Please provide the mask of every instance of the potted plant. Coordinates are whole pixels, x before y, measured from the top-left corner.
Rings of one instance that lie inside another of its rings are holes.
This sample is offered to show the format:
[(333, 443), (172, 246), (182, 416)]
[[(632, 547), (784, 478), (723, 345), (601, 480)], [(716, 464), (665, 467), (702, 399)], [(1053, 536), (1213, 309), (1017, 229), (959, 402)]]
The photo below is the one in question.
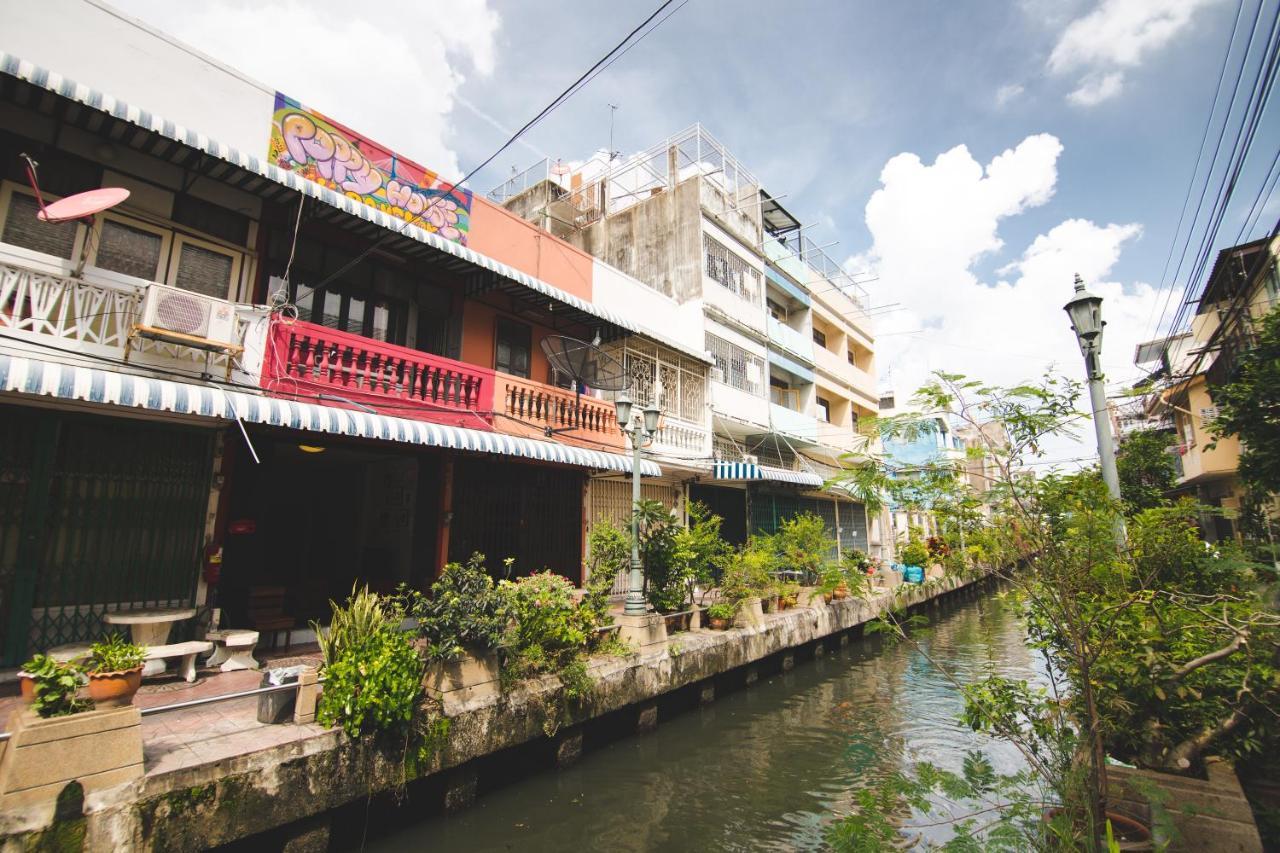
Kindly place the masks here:
[(90, 702), (76, 698), (82, 682), (82, 668), (75, 662), (60, 662), (44, 654), (37, 654), (25, 663), (20, 674), (22, 694), (39, 716), (45, 718), (67, 715), (90, 709)]
[(791, 581), (780, 583), (777, 591), (780, 610), (797, 606), (801, 584)]
[(736, 613), (736, 608), (728, 602), (718, 602), (706, 608), (709, 625), (713, 630), (724, 630), (728, 629)]
[(900, 556), (903, 564), (912, 567), (923, 568), (928, 561), (929, 555), (926, 545), (918, 540), (912, 538), (901, 550)]
[[(829, 604), (835, 597), (843, 598), (847, 596), (848, 592), (847, 586), (843, 572), (836, 566), (828, 566), (824, 571), (820, 579), (819, 589), (821, 590), (824, 600)], [(844, 594), (837, 596), (836, 591), (844, 586)]]
[(143, 647), (126, 640), (119, 634), (113, 634), (105, 639), (93, 644), (90, 649), (89, 665), (86, 670), (89, 679), (88, 692), (95, 704), (108, 705), (129, 705), (140, 687), (146, 651)]
[(425, 664), (424, 681), (427, 692), (435, 698), (453, 700), (497, 691), (499, 650), (507, 621), (501, 597), (484, 566), (484, 556), (476, 552), (465, 564), (448, 563), (428, 595), (401, 586), (394, 609), (416, 619)]

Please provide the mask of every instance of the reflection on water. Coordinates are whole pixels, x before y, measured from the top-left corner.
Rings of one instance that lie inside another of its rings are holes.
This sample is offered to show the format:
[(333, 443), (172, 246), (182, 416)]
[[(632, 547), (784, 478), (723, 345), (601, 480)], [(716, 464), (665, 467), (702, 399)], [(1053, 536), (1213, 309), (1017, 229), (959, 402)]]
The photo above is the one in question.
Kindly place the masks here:
[[(967, 749), (983, 749), (1001, 771), (1016, 770), (1021, 759), (1011, 747), (971, 732), (956, 721), (963, 703), (953, 685), (911, 644), (890, 645), (869, 637), (827, 656), (718, 699), (714, 704), (662, 721), (653, 734), (625, 739), (587, 754), (572, 769), (548, 771), (487, 794), (462, 815), (429, 819), (391, 836), (369, 841), (368, 849), (381, 851), (431, 849), (454, 851), (725, 850), (803, 850), (820, 848), (823, 823), (849, 803), (851, 791), (906, 761), (927, 760), (957, 771)], [(942, 609), (931, 627), (914, 633), (925, 653), (966, 682), (993, 672), (1033, 680), (1038, 672), (1018, 618), (998, 599), (986, 598)]]

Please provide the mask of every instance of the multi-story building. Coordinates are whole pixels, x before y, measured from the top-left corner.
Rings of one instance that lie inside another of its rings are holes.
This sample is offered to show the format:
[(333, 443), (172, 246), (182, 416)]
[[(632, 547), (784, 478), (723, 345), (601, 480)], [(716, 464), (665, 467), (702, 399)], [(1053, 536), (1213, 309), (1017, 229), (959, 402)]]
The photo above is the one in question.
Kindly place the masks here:
[[(548, 568), (580, 579), (589, 506), (629, 503), (630, 457), (609, 399), (554, 370), (540, 344), (558, 334), (596, 341), (623, 355), (638, 385), (658, 395), (668, 416), (641, 471), (673, 506), (684, 484), (664, 477), (662, 458), (710, 454), (709, 360), (701, 323), (679, 323), (680, 303), (358, 133), (92, 0), (52, 0), (7, 10), (0, 44), (0, 475), (0, 665), (18, 664), (29, 651), (98, 637), (105, 611), (218, 600), (231, 624), (241, 624), (254, 586), (281, 585), (297, 625), (328, 616), (327, 600), (346, 596), (355, 580), (381, 589), (428, 582), (443, 563), (483, 551), (493, 567), (510, 555), (520, 573)], [(107, 209), (65, 221), (47, 222), (46, 204), (112, 187)]]
[[(1221, 250), (1196, 301), (1196, 309), (1187, 331), (1139, 346), (1134, 360), (1141, 365), (1157, 363), (1154, 374), (1160, 381), (1155, 392), (1147, 398), (1149, 417), (1172, 419), (1174, 447), (1180, 466), (1176, 493), (1193, 496), (1200, 504), (1220, 509), (1202, 518), (1202, 528), (1210, 540), (1230, 539), (1239, 535), (1237, 523), (1243, 495), (1238, 475), (1240, 443), (1234, 435), (1214, 439), (1209, 425), (1219, 415), (1213, 399), (1214, 387), (1228, 380), (1240, 354), (1252, 346), (1257, 320), (1280, 303), (1280, 279), (1276, 261), (1280, 241), (1260, 240)], [(1271, 496), (1272, 514), (1276, 514), (1275, 496)]]
[[(948, 466), (956, 471), (956, 476), (968, 478), (971, 474), (967, 467), (965, 443), (951, 417), (945, 414), (922, 415), (908, 404), (901, 404), (896, 393), (889, 391), (880, 395), (878, 402), (880, 417), (889, 418), (909, 414), (920, 423), (909, 437), (888, 437), (883, 440), (883, 453), (889, 476), (895, 479), (911, 479), (930, 466)], [(935, 533), (937, 522), (926, 501), (893, 503), (890, 507), (892, 536), (898, 543), (904, 542), (912, 528), (918, 528), (926, 534)]]
[(620, 160), (600, 155), (574, 170), (543, 160), (490, 193), (491, 198), (669, 297), (678, 307), (661, 316), (638, 314), (653, 327), (694, 324), (704, 333), (704, 348), (713, 362), (710, 398), (714, 435), (711, 452), (702, 459), (686, 458), (690, 492), (727, 519), (747, 515), (750, 524), (731, 533), (741, 538), (751, 531), (772, 531), (781, 520), (805, 509), (822, 514), (842, 547), (876, 551), (881, 545), (877, 524), (868, 528), (865, 509), (821, 487), (844, 466), (843, 457), (866, 450), (856, 423), (876, 410), (874, 343), (864, 290), (803, 233), (802, 226), (727, 149), (697, 124), (638, 155)]

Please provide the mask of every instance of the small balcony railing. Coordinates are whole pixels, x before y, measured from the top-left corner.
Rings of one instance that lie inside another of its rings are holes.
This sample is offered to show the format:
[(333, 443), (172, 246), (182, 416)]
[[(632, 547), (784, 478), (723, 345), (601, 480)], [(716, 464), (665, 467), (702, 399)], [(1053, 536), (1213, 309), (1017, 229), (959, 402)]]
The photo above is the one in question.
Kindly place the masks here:
[(287, 322), (277, 318), (272, 321), (262, 378), (263, 389), (280, 396), (326, 399), (339, 398), (336, 402), (350, 401), (396, 416), (489, 429), (494, 371), (439, 356), (302, 321)]
[[(219, 373), (228, 369), (231, 356), (224, 352), (211, 352), (172, 342), (139, 337), (129, 340), (132, 329), (138, 321), (147, 286), (145, 281), (121, 277), (89, 266), (80, 279), (72, 276), (68, 262), (9, 246), (0, 247), (0, 327), (8, 337), (33, 342), (44, 350), (52, 348), (93, 358), (129, 361), (129, 368), (156, 368), (192, 374)], [(237, 306), (236, 344), (246, 345), (246, 320), (255, 313), (251, 306)], [(245, 371), (256, 382), (254, 370), (246, 364)], [(51, 358), (47, 351), (40, 357)]]
[(494, 411), (504, 416), (495, 421), (496, 430), (528, 436), (531, 427), (545, 434), (549, 429), (556, 438), (568, 437), (583, 440), (597, 446), (623, 449), (626, 440), (618, 428), (612, 403), (504, 373), (496, 373), (495, 378)]

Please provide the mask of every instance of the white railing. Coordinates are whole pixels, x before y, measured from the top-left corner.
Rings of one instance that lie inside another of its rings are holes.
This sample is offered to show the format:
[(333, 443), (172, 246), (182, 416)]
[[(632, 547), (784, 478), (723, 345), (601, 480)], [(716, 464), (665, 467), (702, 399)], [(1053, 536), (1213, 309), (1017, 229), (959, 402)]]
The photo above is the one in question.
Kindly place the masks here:
[[(42, 346), (52, 346), (72, 353), (124, 362), (131, 329), (139, 317), (146, 284), (129, 284), (75, 277), (39, 257), (28, 260), (7, 246), (0, 256), (0, 332), (9, 337), (28, 340)], [(144, 338), (135, 339), (129, 361), (141, 367), (167, 366), (180, 368), (184, 372), (224, 372), (230, 355)], [(246, 344), (246, 313), (254, 310), (245, 305), (245, 311), (237, 311), (237, 343)], [(247, 347), (260, 355), (261, 347)], [(256, 374), (256, 370), (244, 369), (247, 374)]]

